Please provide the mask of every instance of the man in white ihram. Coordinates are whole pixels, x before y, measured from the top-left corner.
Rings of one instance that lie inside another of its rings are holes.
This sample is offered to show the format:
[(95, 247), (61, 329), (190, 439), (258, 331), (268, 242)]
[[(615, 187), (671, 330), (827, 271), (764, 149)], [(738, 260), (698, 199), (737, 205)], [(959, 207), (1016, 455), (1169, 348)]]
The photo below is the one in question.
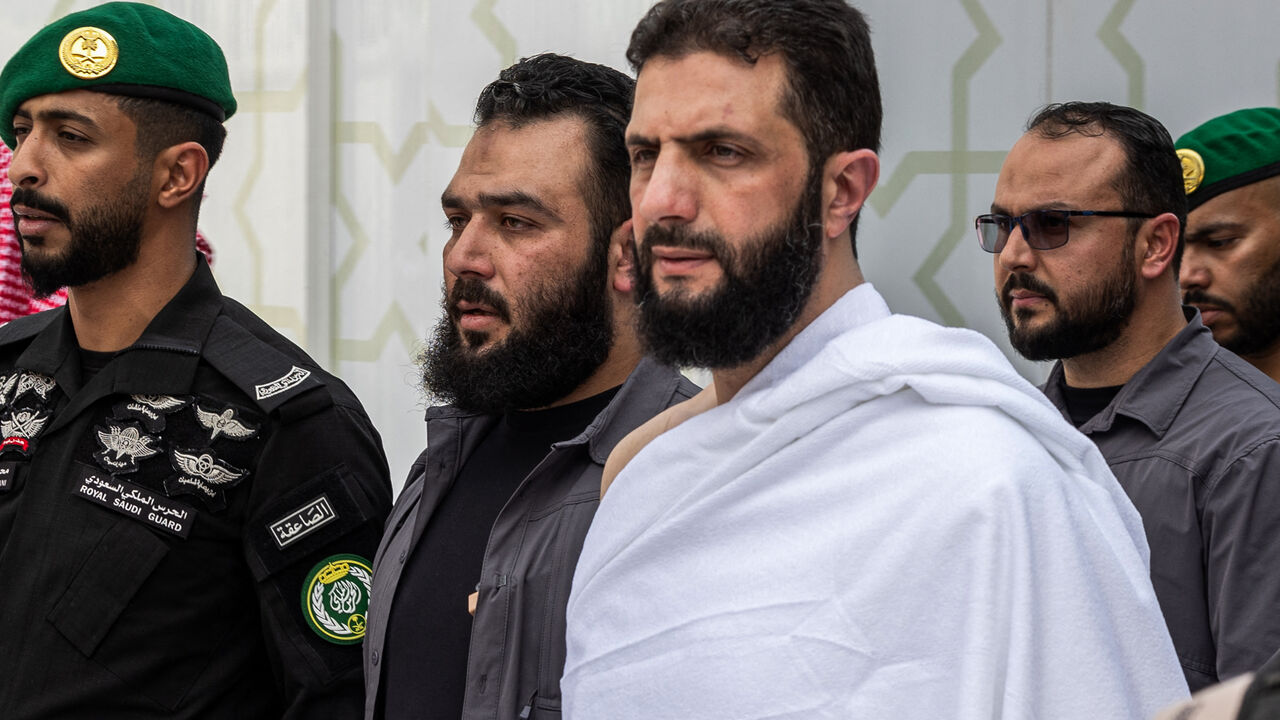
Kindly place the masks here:
[(865, 19), (842, 0), (665, 0), (651, 9), (633, 33), (627, 56), (638, 71), (635, 106), (628, 130), (642, 334), (651, 351), (669, 363), (712, 367), (713, 386), (638, 429), (610, 458), (605, 480), (624, 466), (599, 508), (578, 564), (568, 607), (567, 664), (562, 684), (566, 718), (1146, 718), (1187, 691), (1148, 577), (1147, 548), (1139, 518), (1097, 451), (981, 335), (892, 314), (859, 270), (852, 242), (857, 215), (879, 176), (880, 94)]

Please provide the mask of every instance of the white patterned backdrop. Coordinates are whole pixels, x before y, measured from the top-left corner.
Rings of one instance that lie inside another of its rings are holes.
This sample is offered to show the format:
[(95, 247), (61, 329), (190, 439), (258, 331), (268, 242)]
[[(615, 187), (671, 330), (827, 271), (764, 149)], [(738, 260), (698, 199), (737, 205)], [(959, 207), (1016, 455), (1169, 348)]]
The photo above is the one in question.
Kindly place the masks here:
[[(201, 225), (219, 254), (215, 272), (224, 291), (249, 305), (354, 387), (382, 432), (397, 487), (424, 442), (423, 409), (412, 358), (438, 314), (444, 223), (437, 203), (468, 138), (475, 96), (502, 68), (523, 56), (551, 50), (626, 69), (623, 55), (630, 31), (649, 0), (173, 0), (157, 4), (200, 25), (219, 42), (227, 54), (240, 111), (230, 122), (226, 153), (210, 177)], [(1008, 349), (991, 291), (991, 261), (972, 240), (971, 218), (989, 204), (1000, 162), (1033, 109), (1049, 101), (1099, 99), (1136, 106), (1160, 118), (1175, 137), (1208, 118), (1236, 108), (1280, 103), (1280, 2), (1267, 0), (868, 0), (859, 4), (872, 22), (886, 109), (881, 181), (861, 222), (859, 247), (864, 270), (897, 310), (980, 330)], [(0, 55), (6, 60), (35, 30), (52, 19), (96, 3), (65, 0), (0, 0)], [(1045, 369), (1014, 359), (1022, 371), (1038, 382)]]

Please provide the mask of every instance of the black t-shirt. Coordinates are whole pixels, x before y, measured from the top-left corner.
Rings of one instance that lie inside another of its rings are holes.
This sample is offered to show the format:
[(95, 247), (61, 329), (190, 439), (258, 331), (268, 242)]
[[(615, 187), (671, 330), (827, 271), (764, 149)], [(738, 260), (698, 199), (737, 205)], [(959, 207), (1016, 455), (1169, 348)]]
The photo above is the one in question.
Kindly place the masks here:
[(433, 513), (417, 546), (406, 561), (390, 615), (384, 652), (383, 717), (389, 720), (457, 720), (462, 714), (472, 619), (466, 602), (479, 580), (490, 531), (500, 512), (526, 476), (547, 456), (553, 443), (573, 439), (585, 429), (614, 396), (617, 388), (578, 402), (549, 409), (505, 414), (465, 461), (455, 481)]
[(81, 380), (82, 386), (85, 385), (114, 358), (116, 352), (107, 352), (91, 351), (81, 348), (79, 352), (81, 367)]
[(1067, 406), (1068, 413), (1074, 426), (1078, 428), (1106, 408), (1123, 387), (1123, 385), (1094, 388), (1078, 388), (1067, 385), (1064, 380), (1062, 384), (1063, 397)]

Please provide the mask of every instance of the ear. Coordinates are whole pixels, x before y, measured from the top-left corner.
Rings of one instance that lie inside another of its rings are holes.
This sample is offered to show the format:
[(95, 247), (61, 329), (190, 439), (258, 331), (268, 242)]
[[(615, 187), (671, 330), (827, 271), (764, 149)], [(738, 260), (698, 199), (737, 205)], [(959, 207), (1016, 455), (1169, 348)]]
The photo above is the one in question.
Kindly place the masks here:
[(836, 153), (826, 161), (823, 173), (822, 199), (824, 232), (827, 239), (833, 239), (845, 233), (877, 183), (880, 166), (878, 157), (874, 151), (866, 149)]
[(610, 283), (614, 290), (620, 293), (629, 294), (634, 290), (635, 256), (635, 243), (632, 220), (628, 219), (618, 226), (611, 235), (609, 251), (609, 263)]
[(1149, 280), (1157, 279), (1170, 269), (1177, 247), (1181, 226), (1176, 216), (1172, 213), (1165, 213), (1147, 221), (1143, 230), (1139, 233), (1137, 250), (1140, 255), (1139, 267), (1143, 278)]
[(209, 162), (207, 154), (202, 146), (195, 142), (185, 142), (168, 148), (160, 152), (155, 161), (154, 170), (160, 185), (157, 202), (166, 209), (171, 209), (182, 205), (198, 191), (209, 169)]

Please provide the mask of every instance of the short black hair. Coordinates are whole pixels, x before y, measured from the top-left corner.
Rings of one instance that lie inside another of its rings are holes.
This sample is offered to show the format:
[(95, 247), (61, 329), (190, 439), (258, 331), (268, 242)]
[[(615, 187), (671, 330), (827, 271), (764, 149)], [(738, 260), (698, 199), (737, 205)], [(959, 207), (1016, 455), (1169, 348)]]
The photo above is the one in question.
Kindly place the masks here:
[[(1028, 121), (1026, 129), (1048, 139), (1057, 139), (1073, 133), (1088, 136), (1107, 136), (1116, 140), (1125, 153), (1126, 162), (1113, 180), (1113, 185), (1124, 205), (1123, 210), (1159, 215), (1167, 212), (1175, 214), (1180, 224), (1178, 241), (1172, 264), (1173, 276), (1177, 278), (1183, 253), (1187, 206), (1181, 164), (1168, 131), (1158, 120), (1136, 109), (1105, 102), (1072, 102), (1046, 105)], [(1134, 234), (1143, 221), (1139, 219), (1130, 219), (1130, 233)]]
[[(150, 97), (118, 96), (117, 106), (136, 126), (136, 153), (139, 158), (148, 161), (154, 160), (160, 152), (167, 148), (186, 142), (197, 142), (205, 149), (211, 169), (220, 157), (226, 136), (226, 128), (217, 118), (187, 105)], [(205, 180), (201, 180), (200, 186), (193, 195), (193, 228), (197, 219), (202, 200)]]
[(497, 121), (517, 128), (563, 114), (579, 117), (586, 124), (591, 162), (580, 181), (590, 219), (590, 235), (607, 248), (612, 231), (631, 217), (629, 194), (630, 163), (625, 143), (625, 130), (631, 113), (635, 80), (613, 68), (552, 53), (546, 53), (524, 58), (502, 71), (497, 79), (482, 90), (476, 105), (474, 121), (481, 128)]
[[(763, 55), (778, 53), (785, 62), (788, 83), (780, 104), (784, 114), (800, 131), (806, 142), (811, 173), (835, 153), (859, 149), (879, 150), (883, 110), (869, 27), (863, 13), (841, 0), (663, 0), (652, 7), (633, 31), (626, 56), (638, 73), (652, 57), (678, 58), (695, 52), (708, 51), (754, 63)], [(856, 218), (850, 230), (856, 257)]]

